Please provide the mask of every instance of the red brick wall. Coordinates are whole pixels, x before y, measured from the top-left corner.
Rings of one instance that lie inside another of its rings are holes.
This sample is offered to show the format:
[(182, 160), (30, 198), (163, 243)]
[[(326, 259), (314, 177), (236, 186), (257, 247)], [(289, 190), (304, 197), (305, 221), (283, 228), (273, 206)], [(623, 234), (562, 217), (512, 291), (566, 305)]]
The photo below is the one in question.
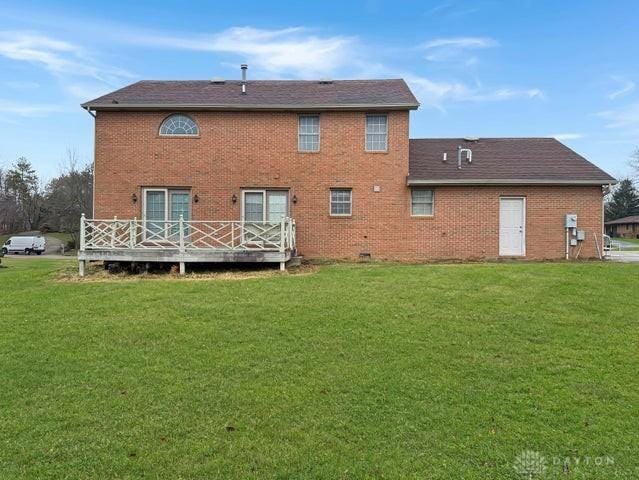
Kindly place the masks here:
[[(431, 218), (410, 217), (410, 191), (405, 184), (408, 167), (408, 112), (389, 112), (389, 148), (387, 153), (365, 153), (364, 148), (365, 113), (361, 112), (330, 112), (321, 114), (321, 151), (317, 153), (297, 153), (297, 113), (200, 112), (191, 114), (200, 126), (200, 138), (176, 138), (158, 137), (159, 124), (169, 112), (99, 112), (96, 119), (95, 190), (95, 218), (141, 218), (141, 200), (134, 204), (131, 199), (133, 192), (141, 199), (143, 186), (189, 187), (200, 200), (192, 205), (193, 218), (201, 220), (240, 219), (241, 188), (250, 187), (287, 187), (299, 202), (290, 205), (292, 216), (296, 219), (298, 251), (308, 257), (354, 258), (361, 252), (370, 252), (374, 258), (420, 260), (447, 258), (495, 258), (498, 254), (499, 195), (518, 195), (527, 197), (527, 258), (562, 258), (565, 244), (563, 221), (564, 213), (579, 214), (579, 227), (587, 231), (581, 257), (595, 256), (593, 233), (601, 234), (601, 188), (594, 187), (435, 187), (435, 214)], [(332, 186), (353, 188), (353, 216), (346, 218), (329, 217), (329, 190)], [(235, 194), (239, 200), (234, 205), (230, 198)]]

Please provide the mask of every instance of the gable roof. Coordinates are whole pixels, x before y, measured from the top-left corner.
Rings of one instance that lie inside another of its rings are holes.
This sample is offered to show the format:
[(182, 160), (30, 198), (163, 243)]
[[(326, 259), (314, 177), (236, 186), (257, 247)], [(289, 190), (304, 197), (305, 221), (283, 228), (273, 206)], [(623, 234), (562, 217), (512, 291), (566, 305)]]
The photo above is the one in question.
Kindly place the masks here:
[(605, 222), (605, 225), (626, 224), (632, 224), (636, 223), (639, 224), (639, 215), (634, 215), (636, 216), (630, 216), (617, 219)]
[(140, 81), (83, 104), (82, 107), (94, 110), (107, 109), (165, 109), (200, 110), (204, 109), (219, 110), (318, 110), (341, 109), (345, 110), (368, 109), (415, 109), (420, 105), (403, 79), (389, 79), (387, 80), (345, 80), (323, 81), (273, 80), (252, 80), (246, 82), (246, 94), (241, 93), (242, 81)]
[[(614, 178), (554, 138), (484, 138), (471, 141), (459, 138), (449, 139), (411, 139), (409, 146), (409, 175), (407, 181), (409, 185), (446, 184), (484, 185), (489, 184), (548, 184), (601, 185), (617, 183)], [(464, 159), (460, 170), (458, 167), (457, 146), (472, 149), (472, 160), (470, 164)], [(447, 153), (447, 161), (443, 161), (443, 153)]]

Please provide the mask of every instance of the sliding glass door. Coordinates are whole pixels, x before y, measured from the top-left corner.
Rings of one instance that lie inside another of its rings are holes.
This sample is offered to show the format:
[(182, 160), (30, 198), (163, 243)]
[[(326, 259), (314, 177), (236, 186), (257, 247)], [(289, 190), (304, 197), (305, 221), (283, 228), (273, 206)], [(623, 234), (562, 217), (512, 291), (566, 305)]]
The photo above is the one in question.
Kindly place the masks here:
[[(145, 224), (145, 239), (156, 241), (163, 240), (169, 238), (174, 239), (179, 233), (179, 227), (177, 224), (181, 215), (185, 221), (190, 221), (190, 192), (187, 190), (156, 188), (145, 190), (143, 211)], [(185, 228), (185, 236), (189, 230)]]
[(242, 217), (244, 224), (244, 241), (267, 242), (280, 237), (279, 225), (282, 218), (288, 216), (288, 191), (284, 190), (265, 190), (243, 190)]
[(164, 234), (166, 215), (166, 190), (146, 190), (145, 195), (145, 210), (144, 214), (145, 226), (145, 239), (150, 240), (159, 240), (164, 238)]

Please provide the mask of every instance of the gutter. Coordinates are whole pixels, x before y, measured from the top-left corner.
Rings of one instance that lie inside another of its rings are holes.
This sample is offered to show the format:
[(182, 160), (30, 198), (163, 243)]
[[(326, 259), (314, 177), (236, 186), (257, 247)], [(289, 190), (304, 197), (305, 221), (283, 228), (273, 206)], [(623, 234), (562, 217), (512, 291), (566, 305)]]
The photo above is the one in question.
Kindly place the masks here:
[(332, 104), (275, 104), (271, 105), (265, 104), (249, 104), (245, 105), (229, 104), (149, 104), (127, 103), (99, 104), (86, 103), (81, 105), (86, 110), (167, 110), (228, 110), (237, 111), (260, 110), (312, 111), (325, 110), (416, 110), (420, 104), (342, 104), (338, 105)]
[(613, 179), (572, 180), (570, 179), (505, 179), (431, 179), (427, 180), (417, 179), (412, 179), (407, 177), (407, 186), (424, 185), (455, 185), (459, 186), (470, 185), (475, 185), (479, 186), (486, 185), (579, 185), (586, 186), (588, 185), (597, 186), (617, 184), (617, 180)]

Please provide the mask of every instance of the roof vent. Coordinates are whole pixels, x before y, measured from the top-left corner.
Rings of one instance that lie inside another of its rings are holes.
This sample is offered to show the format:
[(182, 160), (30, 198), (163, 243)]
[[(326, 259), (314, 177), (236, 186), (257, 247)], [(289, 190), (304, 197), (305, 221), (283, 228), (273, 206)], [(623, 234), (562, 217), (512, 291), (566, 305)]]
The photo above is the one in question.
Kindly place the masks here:
[(333, 82), (333, 80), (329, 78), (321, 78), (318, 83), (321, 84), (332, 84)]
[(246, 89), (247, 73), (248, 65), (246, 64), (241, 64), (242, 79), (241, 88), (241, 92), (242, 94), (246, 94)]
[(466, 141), (471, 142), (475, 142), (479, 141), (479, 137), (464, 137), (463, 140)]
[(462, 160), (463, 154), (466, 154), (466, 160), (469, 164), (472, 163), (472, 150), (467, 148), (463, 148), (462, 146), (458, 146), (458, 159), (457, 168), (460, 169), (462, 168)]
[(114, 99), (110, 102), (113, 104), (118, 104), (119, 102), (115, 99)]
[(225, 84), (225, 80), (221, 77), (213, 77), (210, 82), (212, 84)]

